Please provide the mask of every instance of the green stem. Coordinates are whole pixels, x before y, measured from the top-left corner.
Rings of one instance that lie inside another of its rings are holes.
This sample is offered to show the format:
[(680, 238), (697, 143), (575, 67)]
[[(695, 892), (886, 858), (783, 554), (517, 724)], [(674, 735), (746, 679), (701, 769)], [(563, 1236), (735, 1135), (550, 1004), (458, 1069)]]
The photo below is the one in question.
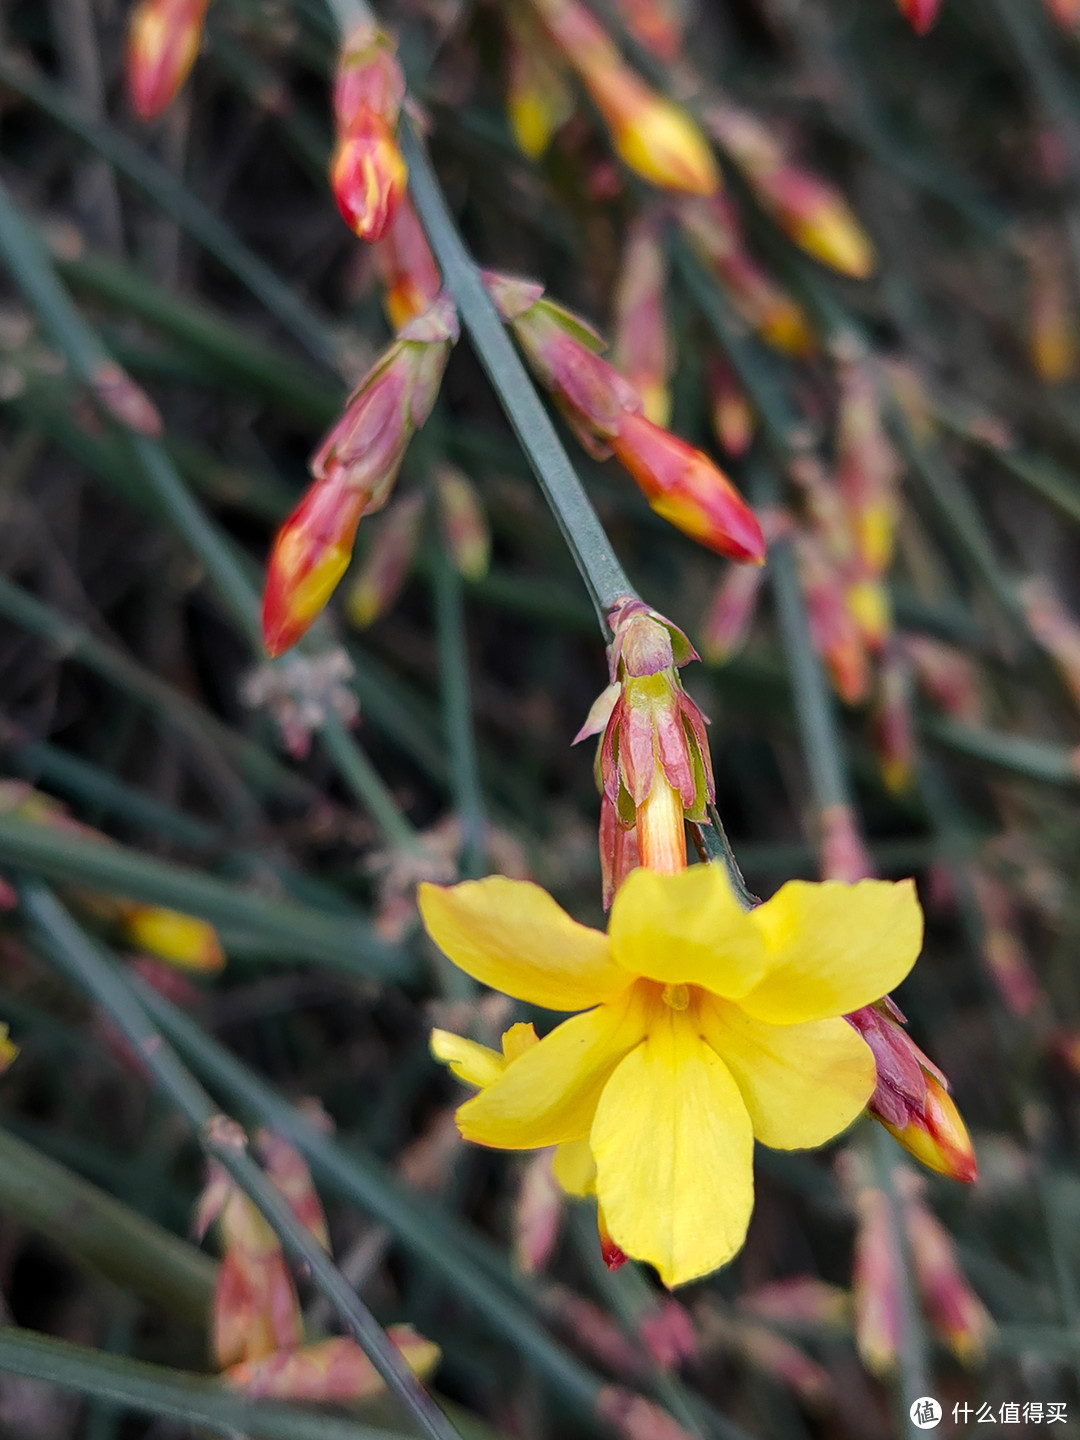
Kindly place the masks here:
[(210, 1258), (5, 1130), (0, 1128), (0, 1211), (50, 1239), (78, 1262), (105, 1275), (121, 1287), (198, 1326), (206, 1326), (217, 1268)]
[(1080, 764), (1075, 750), (1048, 742), (983, 729), (948, 717), (925, 717), (921, 727), (923, 734), (955, 751), (1016, 774), (1057, 786), (1075, 786), (1080, 783)]
[(432, 1440), (459, 1440), (456, 1431), (418, 1381), (356, 1293), (282, 1195), (246, 1151), (246, 1137), (233, 1122), (227, 1120), (155, 1028), (123, 972), (107, 959), (79, 928), (49, 889), (36, 880), (20, 883), (20, 905), (28, 915), (46, 951), (65, 974), (90, 993), (133, 1046), (161, 1088), (192, 1126), (204, 1151), (225, 1170), (270, 1224), (288, 1255), (311, 1275), (312, 1281), (330, 1302), (387, 1386), (416, 1425), (418, 1433)]
[(0, 859), (67, 885), (82, 885), (139, 902), (167, 906), (205, 919), (216, 926), (235, 926), (262, 940), (271, 955), (292, 961), (318, 962), (357, 978), (407, 978), (411, 969), (407, 956), (383, 943), (362, 920), (332, 915), (268, 895), (261, 895), (191, 869), (146, 855), (116, 844), (7, 815), (0, 815)]
[(319, 730), (320, 744), (333, 762), (343, 781), (372, 817), (390, 845), (407, 848), (417, 844), (416, 832), (401, 810), (391, 792), (367, 756), (338, 716), (328, 712)]
[(450, 780), (462, 826), (462, 873), (472, 877), (482, 872), (486, 847), (487, 820), (480, 780), (472, 712), (462, 579), (451, 560), (440, 532), (433, 547), (432, 578), (444, 719), (450, 766)]
[(914, 1270), (902, 1209), (903, 1202), (897, 1193), (893, 1172), (897, 1155), (895, 1144), (881, 1125), (873, 1125), (873, 1161), (876, 1184), (885, 1196), (896, 1269), (899, 1329), (899, 1373), (894, 1394), (898, 1428), (912, 1440), (917, 1440), (922, 1433), (916, 1430), (909, 1417), (909, 1408), (915, 1400), (928, 1394), (929, 1355), (927, 1341), (911, 1280)]
[(0, 1327), (0, 1371), (22, 1375), (94, 1398), (114, 1401), (122, 1407), (157, 1418), (170, 1418), (200, 1426), (233, 1440), (240, 1433), (256, 1440), (404, 1440), (400, 1432), (385, 1431), (299, 1407), (272, 1402), (254, 1402), (208, 1378), (110, 1354), (11, 1326)]
[(606, 626), (606, 615), (619, 599), (635, 594), (617, 558), (546, 411), (543, 406), (483, 284), (479, 270), (461, 240), (425, 150), (407, 119), (400, 129), (401, 150), (409, 166), (411, 196), (447, 285), (484, 369), (523, 448), (589, 592), (602, 626)]

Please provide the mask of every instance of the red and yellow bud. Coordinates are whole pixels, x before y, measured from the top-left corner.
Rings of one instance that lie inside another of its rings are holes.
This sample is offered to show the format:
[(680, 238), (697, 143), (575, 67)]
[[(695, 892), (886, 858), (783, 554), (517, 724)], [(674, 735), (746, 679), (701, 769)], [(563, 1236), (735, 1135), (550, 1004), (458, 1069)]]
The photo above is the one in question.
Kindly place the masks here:
[(865, 698), (869, 683), (869, 668), (865, 642), (847, 601), (843, 579), (835, 566), (829, 562), (817, 541), (805, 533), (798, 536), (796, 548), (800, 578), (806, 604), (812, 643), (825, 662), (837, 693), (848, 704), (858, 704)]
[(816, 176), (789, 162), (779, 141), (757, 117), (728, 104), (712, 105), (705, 123), (744, 174), (761, 204), (799, 247), (839, 272), (862, 280), (873, 272), (876, 261), (872, 244), (842, 196), (834, 188)]
[(330, 184), (342, 217), (358, 237), (369, 242), (379, 241), (384, 237), (406, 192), (407, 170), (392, 130), (384, 119), (373, 112), (365, 112), (338, 140), (330, 163)]
[(610, 440), (612, 451), (638, 484), (653, 510), (699, 543), (728, 558), (762, 564), (765, 557), (765, 542), (758, 519), (730, 482), (707, 455), (638, 414), (623, 413), (617, 434)]
[(330, 167), (331, 187), (343, 218), (361, 239), (371, 242), (383, 239), (405, 194), (407, 171), (396, 142), (395, 132), (405, 88), (392, 39), (366, 20), (354, 30), (342, 46), (335, 79), (334, 105), (337, 139)]
[(388, 509), (371, 538), (367, 554), (348, 590), (345, 606), (348, 620), (359, 629), (367, 628), (392, 605), (405, 583), (422, 534), (425, 511), (425, 496), (412, 494), (396, 502)]
[(747, 639), (764, 579), (764, 566), (736, 565), (727, 570), (716, 590), (701, 626), (701, 643), (703, 658), (710, 664), (721, 664), (740, 651)]
[(708, 143), (697, 126), (682, 108), (655, 92), (627, 65), (605, 31), (578, 0), (533, 0), (535, 11), (565, 60), (576, 70), (609, 129), (615, 150), (630, 169), (660, 188), (696, 195), (711, 195), (720, 185), (720, 174)]
[(607, 617), (614, 637), (607, 651), (612, 682), (595, 705), (575, 741), (603, 732), (597, 756), (598, 782), (602, 793), (600, 842), (605, 884), (604, 903), (609, 905), (617, 887), (634, 862), (669, 873), (686, 867), (685, 820), (702, 822), (715, 793), (704, 716), (685, 693), (678, 678), (678, 667), (697, 657), (683, 633), (638, 600), (621, 602)]
[(996, 1332), (993, 1320), (963, 1275), (952, 1238), (919, 1196), (919, 1186), (914, 1176), (904, 1174), (902, 1178), (904, 1222), (913, 1262), (915, 1284), (928, 1319), (962, 1366), (977, 1366), (984, 1361), (989, 1343)]
[(131, 107), (140, 120), (150, 120), (161, 114), (174, 100), (192, 67), (201, 43), (203, 24), (209, 0), (139, 0), (131, 12), (128, 27), (126, 58), (126, 84)]
[(840, 400), (837, 427), (837, 482), (850, 519), (857, 554), (865, 572), (872, 577), (882, 576), (891, 564), (898, 507), (897, 486), (900, 464), (885, 430), (873, 377), (864, 365), (850, 364), (840, 367)]
[(365, 509), (365, 492), (339, 479), (314, 483), (278, 532), (270, 555), (263, 597), (262, 624), (264, 644), (269, 655), (278, 657), (297, 643), (321, 613), (349, 565), (358, 523)]
[(679, 205), (679, 218), (685, 234), (703, 262), (715, 273), (732, 305), (747, 323), (769, 344), (785, 353), (801, 358), (810, 355), (815, 348), (815, 340), (807, 318), (797, 303), (770, 278), (746, 249), (737, 213), (725, 194), (716, 194), (705, 200), (688, 200)]
[(402, 198), (385, 234), (374, 248), (375, 263), (384, 287), (383, 306), (390, 326), (396, 333), (435, 304), (441, 288), (441, 275), (411, 200), (406, 193)]
[(904, 1029), (904, 1016), (888, 997), (874, 1005), (865, 1007), (845, 1017), (864, 1038), (874, 1055), (877, 1069), (877, 1086), (867, 1108), (905, 1149), (929, 1169), (965, 1183), (972, 1183), (978, 1174), (973, 1148), (959, 1111), (949, 1095), (945, 1076), (909, 1038)]
[(888, 1198), (882, 1190), (867, 1184), (859, 1186), (855, 1198), (857, 1220), (852, 1281), (856, 1347), (861, 1361), (868, 1371), (881, 1378), (889, 1376), (896, 1368), (903, 1320), (900, 1284), (900, 1257), (893, 1230)]
[[(289, 1400), (319, 1404), (350, 1405), (377, 1397), (385, 1391), (385, 1384), (366, 1354), (350, 1337), (334, 1337), (311, 1345), (280, 1350), (264, 1357), (235, 1364), (225, 1371), (223, 1378), (228, 1385), (244, 1390), (251, 1399)], [(408, 1326), (390, 1326), (386, 1333), (413, 1373), (423, 1379), (433, 1371), (441, 1357), (439, 1347), (416, 1333)]]
[(898, 8), (919, 35), (927, 34), (935, 22), (941, 4), (941, 0), (897, 0)]
[(435, 493), (444, 539), (455, 567), (466, 580), (477, 581), (487, 573), (490, 559), (491, 538), (483, 506), (475, 486), (462, 472), (452, 465), (444, 464), (435, 470)]
[(670, 370), (670, 349), (664, 302), (666, 279), (665, 254), (655, 219), (645, 214), (631, 226), (624, 251), (622, 268), (615, 291), (615, 334), (613, 360), (616, 368), (630, 381), (641, 397), (644, 414), (653, 424), (667, 425), (671, 405), (668, 381)]
[(709, 364), (706, 376), (713, 430), (719, 444), (726, 454), (734, 458), (740, 458), (749, 448), (754, 436), (756, 425), (755, 415), (745, 391), (729, 364), (720, 357), (713, 357)]
[(537, 160), (546, 152), (555, 134), (572, 115), (575, 108), (574, 96), (557, 56), (550, 52), (548, 41), (528, 11), (515, 6), (507, 8), (507, 77), (506, 100), (508, 118), (517, 146), (527, 158)]
[(888, 590), (881, 581), (863, 574), (848, 584), (844, 592), (844, 603), (854, 622), (863, 643), (870, 652), (876, 654), (882, 651), (892, 629), (892, 611)]
[(267, 652), (276, 657), (296, 643), (320, 614), (348, 566), (359, 518), (382, 508), (388, 500), (410, 440), (431, 413), (457, 331), (456, 313), (448, 301), (439, 300), (423, 315), (407, 324), (396, 341), (356, 388), (340, 420), (333, 426), (310, 463), (315, 482), (277, 534), (269, 563), (263, 603), (263, 634)]
[(739, 1310), (772, 1324), (803, 1328), (818, 1332), (823, 1329), (838, 1330), (846, 1323), (850, 1309), (850, 1297), (846, 1291), (815, 1276), (807, 1274), (794, 1276), (768, 1283), (739, 1298)]
[(124, 931), (128, 943), (183, 969), (198, 973), (213, 974), (225, 965), (225, 955), (214, 927), (204, 920), (161, 907), (142, 904), (131, 904), (126, 907), (123, 916)]

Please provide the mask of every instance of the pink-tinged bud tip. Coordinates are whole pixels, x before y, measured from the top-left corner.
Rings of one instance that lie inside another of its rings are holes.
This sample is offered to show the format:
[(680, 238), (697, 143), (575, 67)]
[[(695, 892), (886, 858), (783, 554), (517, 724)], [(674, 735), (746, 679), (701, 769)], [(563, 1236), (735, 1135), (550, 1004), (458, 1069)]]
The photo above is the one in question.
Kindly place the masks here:
[(150, 120), (162, 113), (174, 100), (191, 69), (199, 49), (208, 0), (139, 0), (131, 12), (128, 29), (126, 57), (126, 78), (129, 100), (134, 113), (142, 120)]
[(364, 511), (365, 493), (333, 479), (314, 483), (277, 533), (271, 555), (264, 591), (262, 618), (264, 644), (271, 657), (279, 656), (298, 642), (322, 611), (347, 568), (359, 519)]
[(900, 11), (910, 23), (918, 35), (926, 34), (934, 25), (942, 0), (897, 0)]
[(405, 194), (407, 170), (391, 128), (381, 116), (370, 110), (363, 112), (339, 138), (330, 164), (330, 183), (341, 215), (357, 236), (369, 243), (383, 239)]

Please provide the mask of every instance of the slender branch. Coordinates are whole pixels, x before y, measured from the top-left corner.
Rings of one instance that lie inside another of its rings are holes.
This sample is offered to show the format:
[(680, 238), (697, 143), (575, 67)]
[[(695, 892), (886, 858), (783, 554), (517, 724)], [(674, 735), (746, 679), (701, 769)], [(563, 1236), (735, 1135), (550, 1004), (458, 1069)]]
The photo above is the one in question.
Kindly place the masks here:
[(88, 939), (48, 888), (36, 880), (20, 884), (20, 904), (30, 918), (46, 951), (63, 971), (92, 995), (137, 1051), (159, 1085), (190, 1123), (207, 1155), (220, 1164), (266, 1219), (293, 1260), (304, 1266), (420, 1432), (431, 1440), (459, 1440), (457, 1432), (421, 1385), (369, 1311), (306, 1227), (298, 1220), (289, 1203), (249, 1155), (242, 1130), (220, 1114), (209, 1094), (201, 1087), (154, 1026), (124, 974)]
[(454, 300), (478, 356), (522, 446), (590, 594), (602, 625), (617, 600), (635, 593), (616, 556), (553, 425), (483, 285), (479, 270), (460, 238), (427, 155), (409, 120), (404, 120), (400, 132), (401, 147), (409, 168), (411, 194), (447, 287)]

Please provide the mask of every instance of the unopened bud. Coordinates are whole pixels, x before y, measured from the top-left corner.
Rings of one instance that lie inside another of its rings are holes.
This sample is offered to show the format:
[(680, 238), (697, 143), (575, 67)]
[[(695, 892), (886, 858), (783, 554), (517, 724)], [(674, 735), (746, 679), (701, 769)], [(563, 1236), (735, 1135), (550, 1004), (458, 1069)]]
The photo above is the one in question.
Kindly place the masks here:
[(666, 425), (670, 414), (670, 395), (668, 387), (670, 356), (664, 301), (666, 270), (664, 250), (655, 220), (647, 214), (632, 226), (627, 240), (615, 296), (615, 335), (613, 358), (615, 366), (631, 383), (640, 394), (645, 416), (657, 425)]
[[(233, 1365), (223, 1375), (226, 1384), (243, 1391), (252, 1399), (288, 1400), (322, 1404), (350, 1405), (377, 1397), (385, 1391), (385, 1383), (361, 1347), (349, 1337), (334, 1337), (314, 1344), (276, 1352), (265, 1357)], [(438, 1346), (417, 1334), (409, 1326), (390, 1326), (385, 1333), (413, 1373), (423, 1378), (433, 1371), (441, 1356)]]
[(563, 1192), (553, 1173), (552, 1167), (553, 1151), (542, 1150), (528, 1160), (522, 1173), (514, 1206), (512, 1254), (515, 1268), (524, 1275), (537, 1275), (545, 1269), (556, 1245), (565, 1201)]
[(346, 614), (351, 623), (361, 629), (367, 628), (392, 605), (405, 583), (422, 533), (426, 497), (418, 494), (404, 497), (389, 508), (372, 534), (365, 559), (349, 586), (346, 602)]
[(225, 965), (225, 955), (214, 927), (204, 920), (161, 907), (141, 904), (132, 904), (126, 908), (123, 918), (125, 933), (128, 943), (183, 969), (199, 973), (215, 973)]
[(921, 1199), (913, 1176), (907, 1175), (902, 1188), (906, 1192), (903, 1201), (904, 1222), (912, 1257), (916, 1286), (928, 1319), (962, 1365), (975, 1366), (984, 1361), (988, 1344), (995, 1333), (994, 1322), (962, 1273), (952, 1238)]
[(910, 784), (914, 761), (914, 722), (912, 713), (910, 676), (903, 653), (896, 647), (891, 647), (882, 663), (873, 720), (873, 730), (880, 774), (887, 789), (893, 793), (902, 793)]
[(438, 297), (441, 287), (441, 275), (411, 200), (407, 194), (402, 197), (386, 232), (374, 249), (375, 264), (384, 286), (383, 306), (392, 329), (397, 332), (432, 306)]
[(1032, 361), (1039, 376), (1049, 384), (1060, 384), (1074, 375), (1080, 362), (1080, 354), (1074, 309), (1061, 246), (1051, 230), (1032, 237), (1027, 248), (1029, 271), (1029, 344)]
[(200, 46), (203, 24), (209, 0), (139, 0), (131, 12), (128, 27), (126, 58), (126, 81), (131, 107), (140, 120), (150, 120), (162, 113), (174, 100), (192, 67)]
[(373, 112), (365, 112), (338, 140), (330, 163), (330, 184), (342, 217), (358, 237), (370, 243), (384, 237), (405, 194), (407, 171), (392, 130), (383, 118)]
[(163, 424), (160, 413), (154, 403), (142, 388), (118, 365), (111, 361), (106, 361), (95, 367), (90, 386), (98, 402), (119, 424), (139, 434), (155, 438), (163, 434)]
[(836, 804), (824, 807), (819, 816), (819, 843), (821, 875), (824, 880), (835, 880), (847, 884), (854, 884), (875, 874), (854, 809), (849, 804)]
[(507, 39), (508, 53), (506, 103), (510, 126), (519, 148), (529, 159), (538, 160), (547, 150), (554, 135), (575, 111), (574, 96), (556, 55), (548, 51), (549, 43), (527, 9), (514, 6), (507, 9)]
[(450, 464), (442, 464), (435, 471), (435, 492), (444, 538), (454, 565), (465, 579), (476, 582), (488, 572), (491, 543), (490, 534), (482, 503), (474, 485), (460, 470)]
[(639, 485), (653, 510), (699, 543), (728, 558), (761, 564), (765, 557), (765, 541), (757, 518), (732, 484), (704, 452), (655, 425), (640, 414), (623, 413), (617, 434), (610, 441), (613, 452)]
[(1046, 0), (1046, 6), (1051, 16), (1060, 27), (1067, 31), (1075, 30), (1080, 23), (1080, 0)]
[(728, 363), (719, 357), (714, 357), (709, 364), (706, 379), (709, 395), (711, 420), (717, 440), (723, 450), (734, 458), (739, 458), (749, 449), (756, 428), (754, 412), (745, 391)]
[(828, 668), (834, 686), (844, 702), (855, 705), (865, 698), (870, 680), (865, 643), (847, 602), (842, 579), (836, 568), (826, 558), (820, 545), (805, 532), (798, 537), (796, 547), (800, 579), (805, 599), (812, 641)]
[(615, 0), (615, 8), (627, 30), (641, 46), (669, 64), (678, 57), (682, 42), (685, 16), (682, 7), (677, 0)]
[(764, 566), (736, 565), (728, 569), (718, 585), (701, 626), (701, 643), (704, 660), (713, 664), (723, 663), (741, 650), (747, 639), (764, 579)]
[(877, 1377), (889, 1376), (896, 1367), (902, 1326), (900, 1288), (900, 1259), (893, 1230), (888, 1199), (881, 1189), (868, 1185), (860, 1188), (856, 1198), (857, 1221), (852, 1282), (856, 1345), (862, 1364)]
[(318, 617), (347, 569), (359, 520), (365, 508), (365, 493), (340, 479), (314, 482), (278, 532), (270, 555), (263, 597), (262, 626), (265, 648), (272, 657), (279, 656), (296, 644)]

